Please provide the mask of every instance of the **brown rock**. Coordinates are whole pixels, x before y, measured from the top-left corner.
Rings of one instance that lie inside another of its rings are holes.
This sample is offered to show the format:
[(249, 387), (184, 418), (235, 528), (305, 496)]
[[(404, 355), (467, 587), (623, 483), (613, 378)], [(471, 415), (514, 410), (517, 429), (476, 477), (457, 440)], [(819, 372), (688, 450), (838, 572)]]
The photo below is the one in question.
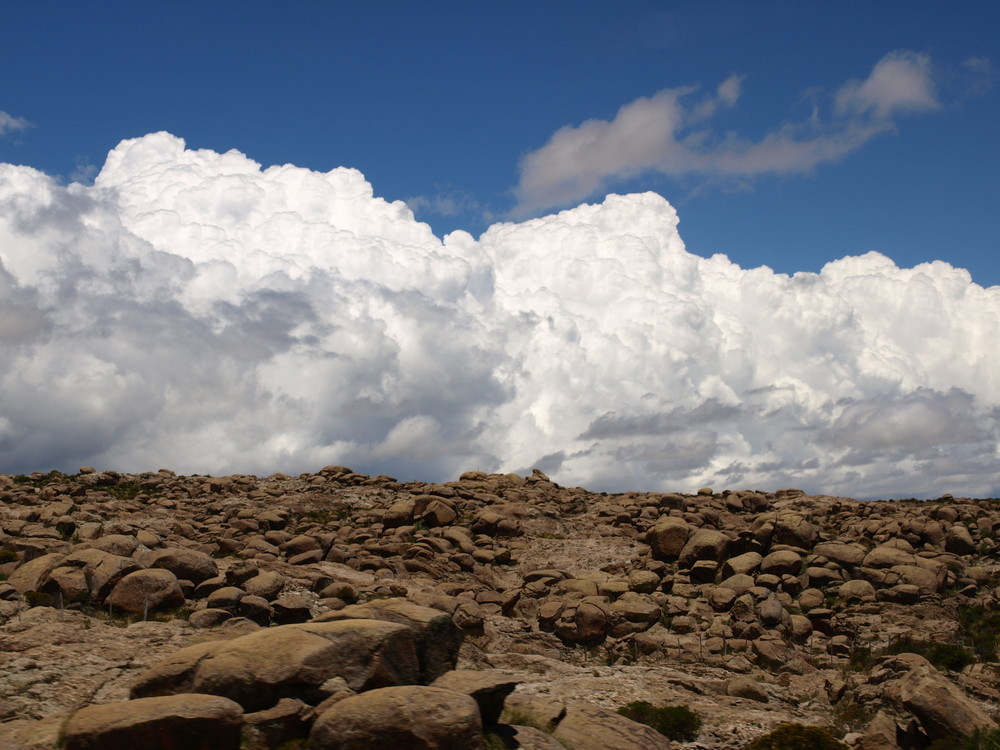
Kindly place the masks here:
[(785, 575), (797, 575), (801, 569), (802, 563), (802, 557), (796, 552), (789, 550), (781, 550), (772, 552), (762, 559), (760, 566), (761, 573), (766, 574), (771, 574), (780, 576)]
[(379, 747), (463, 750), (480, 750), (482, 743), (482, 727), (479, 708), (472, 697), (434, 687), (400, 686), (372, 690), (341, 700), (317, 718), (310, 734), (310, 744), (317, 750), (368, 750)]
[(204, 580), (218, 576), (219, 572), (216, 563), (208, 554), (191, 549), (175, 547), (155, 551), (147, 559), (147, 565), (152, 568), (162, 568), (170, 571), (178, 578), (198, 583)]
[(199, 692), (225, 696), (240, 703), (248, 712), (270, 708), (282, 697), (293, 697), (314, 704), (325, 698), (321, 686), (332, 677), (343, 677), (351, 689), (362, 690), (418, 681), (418, 671), (412, 631), (404, 626), (382, 621), (360, 620), (297, 624), (264, 629), (227, 641), (208, 642), (185, 648), (166, 658), (141, 675), (132, 688), (133, 697), (191, 692)]
[(486, 671), (454, 670), (444, 674), (432, 683), (432, 687), (440, 688), (472, 697), (479, 707), (483, 725), (490, 725), (498, 723), (504, 707), (504, 701), (516, 687), (518, 683), (504, 675)]
[(676, 560), (686, 544), (691, 532), (691, 527), (681, 519), (669, 516), (659, 519), (648, 532), (646, 541), (650, 546), (653, 557), (658, 560), (671, 561)]
[(245, 580), (243, 587), (248, 594), (261, 597), (269, 601), (275, 599), (286, 584), (285, 577), (274, 571), (265, 571)]
[(185, 598), (176, 577), (171, 571), (163, 569), (137, 570), (122, 578), (115, 586), (107, 598), (107, 602), (115, 608), (135, 614), (168, 610), (183, 606)]
[(723, 533), (714, 529), (699, 529), (693, 533), (681, 551), (678, 560), (681, 565), (691, 567), (696, 561), (707, 560), (718, 562), (724, 559), (730, 542), (729, 537)]
[(414, 604), (404, 599), (393, 598), (371, 601), (364, 604), (347, 606), (340, 610), (322, 615), (316, 621), (334, 621), (358, 618), (366, 618), (397, 623), (408, 627), (414, 633), (421, 682), (428, 683), (455, 667), (464, 634), (454, 623), (450, 615), (440, 610)]
[(866, 728), (864, 734), (855, 746), (855, 750), (901, 750), (898, 741), (900, 732), (895, 720), (884, 711), (880, 710)]
[(993, 730), (997, 728), (997, 724), (958, 688), (930, 665), (916, 667), (908, 672), (899, 682), (899, 695), (904, 707), (916, 715), (925, 731), (932, 740), (947, 737), (960, 737), (970, 734), (977, 729)]
[(572, 702), (567, 705), (566, 715), (559, 723), (553, 735), (561, 744), (576, 750), (667, 750), (671, 747), (670, 741), (658, 732), (647, 726), (630, 720), (614, 711), (593, 704), (581, 702)]
[(726, 681), (725, 688), (726, 695), (743, 698), (763, 703), (769, 702), (769, 696), (766, 690), (758, 680), (740, 676), (732, 678)]
[(7, 582), (22, 594), (39, 590), (50, 572), (63, 562), (64, 555), (53, 553), (41, 556), (20, 565), (9, 577)]
[(728, 578), (737, 575), (748, 575), (753, 573), (759, 568), (763, 558), (759, 553), (751, 551), (728, 559), (722, 566), (722, 577)]
[(177, 695), (145, 698), (124, 702), (88, 706), (75, 712), (66, 723), (62, 737), (65, 750), (103, 750), (107, 748), (142, 748), (146, 750), (174, 750), (181, 747), (193, 750), (235, 750), (239, 748), (243, 712), (238, 704), (223, 697), (199, 694)]

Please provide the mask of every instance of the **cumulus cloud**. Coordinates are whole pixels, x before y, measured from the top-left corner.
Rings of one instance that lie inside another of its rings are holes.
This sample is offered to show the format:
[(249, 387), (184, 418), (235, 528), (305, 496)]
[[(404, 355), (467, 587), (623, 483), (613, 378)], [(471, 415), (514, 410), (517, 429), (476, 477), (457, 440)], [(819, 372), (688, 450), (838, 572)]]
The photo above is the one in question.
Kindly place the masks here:
[[(496, 223), (477, 240), (462, 230), (438, 239), (403, 203), (380, 200), (359, 171), (341, 168), (323, 174), (287, 165), (264, 169), (241, 153), (189, 150), (180, 138), (161, 133), (120, 143), (91, 185), (66, 185), (30, 168), (0, 164), (0, 471), (17, 472), (90, 465), (136, 471), (166, 467), (198, 473), (308, 471), (333, 462), (403, 478), (448, 479), (467, 469), (526, 471), (537, 465), (562, 483), (599, 489), (791, 486), (856, 495), (1000, 494), (1000, 379), (986, 355), (1000, 335), (1000, 287), (982, 288), (965, 271), (938, 262), (902, 270), (877, 253), (835, 261), (816, 274), (785, 275), (738, 267), (723, 256), (700, 258), (684, 250), (673, 208), (657, 194), (609, 196), (603, 202), (519, 223)], [(711, 97), (716, 108), (736, 102), (740, 83), (735, 79)]]
[(15, 117), (4, 111), (0, 110), (0, 137), (9, 133), (29, 129), (32, 125), (29, 121), (22, 117)]
[(929, 56), (904, 51), (889, 53), (875, 65), (867, 79), (846, 81), (832, 97), (832, 115), (824, 120), (817, 112), (805, 122), (784, 124), (755, 141), (732, 132), (718, 133), (706, 124), (721, 111), (737, 105), (742, 92), (743, 76), (731, 75), (710, 95), (698, 97), (696, 87), (667, 89), (624, 105), (612, 120), (589, 120), (579, 125), (568, 125), (555, 132), (544, 146), (522, 157), (514, 215), (523, 217), (548, 208), (577, 202), (603, 190), (609, 181), (627, 179), (649, 171), (676, 177), (691, 174), (743, 178), (763, 174), (805, 172), (824, 162), (836, 160), (859, 148), (877, 134), (892, 130), (897, 116), (939, 108)]

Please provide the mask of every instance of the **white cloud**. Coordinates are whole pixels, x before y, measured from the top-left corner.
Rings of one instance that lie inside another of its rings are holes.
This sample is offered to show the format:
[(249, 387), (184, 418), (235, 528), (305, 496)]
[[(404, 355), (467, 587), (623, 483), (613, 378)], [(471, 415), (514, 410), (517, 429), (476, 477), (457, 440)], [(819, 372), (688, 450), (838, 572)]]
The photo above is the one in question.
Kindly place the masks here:
[(4, 111), (0, 110), (0, 137), (12, 132), (25, 130), (33, 126), (31, 123), (23, 117), (15, 117)]
[[(1000, 379), (986, 354), (1000, 337), (1000, 287), (979, 288), (966, 272), (939, 262), (902, 270), (878, 253), (831, 262), (820, 274), (783, 275), (686, 253), (673, 209), (657, 194), (619, 196), (527, 222), (494, 224), (479, 240), (460, 230), (440, 240), (403, 205), (378, 199), (360, 173), (344, 168), (321, 174), (290, 166), (262, 168), (242, 154), (187, 150), (180, 139), (163, 133), (124, 142), (112, 151), (93, 185), (63, 185), (32, 169), (0, 164), (0, 471), (72, 470), (83, 463), (129, 471), (169, 467), (186, 472), (305, 472), (333, 462), (405, 478), (448, 479), (467, 469), (526, 470), (538, 465), (560, 482), (604, 489), (786, 486), (857, 495), (997, 494), (1000, 465)], [(666, 96), (625, 115), (641, 133), (645, 110), (672, 106)], [(737, 96), (735, 82), (715, 97), (723, 105)], [(596, 126), (596, 141), (613, 136)]]
[(805, 172), (824, 162), (836, 160), (859, 148), (877, 134), (892, 130), (894, 116), (938, 108), (929, 57), (901, 50), (887, 55), (877, 63), (865, 81), (847, 81), (833, 96), (834, 116), (826, 123), (816, 115), (802, 123), (783, 124), (758, 140), (748, 140), (733, 132), (718, 133), (705, 124), (722, 110), (736, 107), (742, 92), (743, 76), (732, 75), (718, 86), (714, 94), (697, 99), (694, 88), (667, 89), (624, 105), (612, 120), (589, 120), (579, 125), (568, 125), (556, 131), (545, 145), (523, 157), (515, 193), (518, 203), (512, 214), (521, 218), (552, 207), (573, 203), (603, 191), (610, 181), (627, 179), (651, 171), (675, 177), (691, 174), (743, 178), (763, 174)]
[(903, 51), (889, 54), (877, 63), (868, 78), (863, 81), (849, 81), (836, 94), (836, 107), (839, 114), (872, 113), (875, 117), (886, 119), (898, 113), (935, 109), (939, 106), (933, 87), (929, 56)]
[(14, 133), (20, 130), (25, 130), (34, 126), (22, 117), (17, 117), (0, 110), (0, 138), (10, 133)]

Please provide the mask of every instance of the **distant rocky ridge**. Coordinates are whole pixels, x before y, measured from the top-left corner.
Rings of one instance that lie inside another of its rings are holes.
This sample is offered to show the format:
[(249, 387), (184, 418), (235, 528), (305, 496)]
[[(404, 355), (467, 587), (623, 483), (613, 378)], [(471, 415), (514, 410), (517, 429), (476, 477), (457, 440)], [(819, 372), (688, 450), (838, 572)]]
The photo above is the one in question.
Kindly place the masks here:
[[(1000, 691), (995, 634), (1000, 621), (1000, 500), (859, 501), (792, 490), (615, 494), (560, 487), (537, 470), (529, 477), (468, 472), (455, 482), (431, 484), (365, 476), (332, 465), (313, 475), (182, 477), (170, 471), (129, 475), (83, 468), (80, 473), (0, 477), (0, 748), (92, 750), (127, 748), (544, 748), (740, 748), (784, 722), (823, 726), (858, 750), (922, 749), (998, 726)], [(635, 700), (690, 707), (704, 721), (695, 741), (674, 742), (614, 711)]]

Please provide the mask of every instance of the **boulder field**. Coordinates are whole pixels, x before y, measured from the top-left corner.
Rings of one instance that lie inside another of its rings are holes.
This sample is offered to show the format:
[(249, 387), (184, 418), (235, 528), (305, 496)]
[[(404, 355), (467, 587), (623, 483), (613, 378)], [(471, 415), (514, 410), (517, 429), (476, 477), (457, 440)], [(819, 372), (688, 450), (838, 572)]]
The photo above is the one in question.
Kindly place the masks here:
[[(217, 477), (82, 470), (0, 476), (0, 747), (12, 750), (118, 750), (122, 748), (206, 750), (569, 748), (582, 750), (739, 749), (784, 723), (820, 726), (856, 750), (921, 750), (998, 728), (1000, 693), (997, 635), (1000, 630), (1000, 501), (946, 497), (933, 501), (860, 501), (793, 490), (613, 494), (561, 487), (536, 469), (530, 476), (466, 472), (457, 481), (433, 484), (362, 475), (331, 465), (315, 474)], [(685, 706), (702, 720), (695, 739), (672, 739), (616, 712), (636, 700), (659, 706)]]

